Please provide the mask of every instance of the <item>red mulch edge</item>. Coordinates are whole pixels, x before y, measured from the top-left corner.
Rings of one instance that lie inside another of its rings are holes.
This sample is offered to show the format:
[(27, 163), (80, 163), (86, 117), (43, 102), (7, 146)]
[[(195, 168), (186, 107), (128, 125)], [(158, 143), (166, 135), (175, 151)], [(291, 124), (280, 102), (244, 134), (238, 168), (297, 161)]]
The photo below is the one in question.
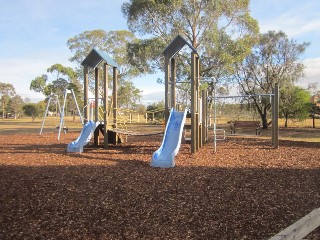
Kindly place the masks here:
[[(218, 152), (214, 155), (212, 143), (202, 148), (195, 154), (190, 154), (190, 145), (182, 145), (176, 159), (176, 167), (169, 169), (151, 168), (149, 164), (153, 152), (160, 146), (162, 136), (136, 137), (128, 137), (129, 142), (105, 149), (88, 146), (82, 154), (66, 153), (66, 144), (77, 138), (77, 133), (69, 133), (62, 136), (62, 141), (57, 143), (57, 134), (0, 136), (0, 239), (268, 239), (315, 209), (320, 207), (320, 143), (280, 141), (280, 149), (273, 150), (269, 140), (239, 137), (233, 137), (218, 143)], [(318, 228), (307, 239), (320, 239), (320, 232)]]

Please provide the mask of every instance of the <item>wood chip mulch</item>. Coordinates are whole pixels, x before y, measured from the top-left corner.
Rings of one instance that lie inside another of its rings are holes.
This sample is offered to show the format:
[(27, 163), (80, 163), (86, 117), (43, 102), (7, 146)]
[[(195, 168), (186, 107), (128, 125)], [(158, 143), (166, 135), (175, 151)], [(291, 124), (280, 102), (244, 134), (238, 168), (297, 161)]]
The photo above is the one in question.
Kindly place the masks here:
[[(257, 138), (231, 137), (225, 141), (218, 143), (218, 152), (214, 155), (212, 143), (202, 148), (195, 154), (190, 154), (190, 145), (182, 145), (176, 159), (176, 167), (169, 169), (151, 168), (149, 164), (153, 152), (160, 146), (162, 136), (141, 136), (129, 137), (128, 142), (105, 149), (88, 146), (82, 154), (65, 152), (67, 143), (76, 139), (78, 133), (70, 133), (63, 135), (60, 143), (56, 140), (57, 134), (47, 133), (40, 136), (35, 134), (0, 136), (0, 239), (268, 239), (315, 209), (320, 207), (320, 143), (280, 141), (280, 149), (274, 150), (268, 139)], [(305, 239), (320, 239), (320, 228)]]

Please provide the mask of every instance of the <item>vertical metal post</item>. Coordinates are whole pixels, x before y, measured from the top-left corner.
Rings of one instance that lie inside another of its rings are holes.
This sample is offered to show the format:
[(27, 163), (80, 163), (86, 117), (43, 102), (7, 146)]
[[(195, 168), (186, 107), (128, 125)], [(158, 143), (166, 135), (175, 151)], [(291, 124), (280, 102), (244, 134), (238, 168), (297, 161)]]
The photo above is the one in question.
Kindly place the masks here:
[(47, 104), (46, 111), (45, 111), (43, 119), (42, 124), (40, 131), (40, 136), (42, 133), (42, 131), (44, 126), (45, 120), (48, 112), (49, 104), (50, 106), (51, 97), (53, 96), (49, 96)]
[(80, 111), (77, 101), (75, 94), (73, 89), (71, 89), (71, 92), (75, 102), (77, 110), (79, 114), (80, 120), (83, 126), (84, 123), (81, 112)]
[(84, 66), (84, 124), (85, 123), (88, 121), (89, 113), (89, 108), (85, 106), (87, 106), (88, 102), (88, 66)]
[(104, 147), (105, 149), (108, 148), (108, 132), (107, 134), (108, 126), (108, 66), (105, 62), (103, 71), (104, 77), (104, 82), (103, 103), (104, 104), (103, 109), (104, 127)]
[(66, 101), (68, 90), (65, 90), (64, 93), (64, 98), (62, 110), (60, 113), (60, 122), (58, 136), (58, 140), (60, 140), (61, 130), (64, 124), (64, 117), (65, 111)]

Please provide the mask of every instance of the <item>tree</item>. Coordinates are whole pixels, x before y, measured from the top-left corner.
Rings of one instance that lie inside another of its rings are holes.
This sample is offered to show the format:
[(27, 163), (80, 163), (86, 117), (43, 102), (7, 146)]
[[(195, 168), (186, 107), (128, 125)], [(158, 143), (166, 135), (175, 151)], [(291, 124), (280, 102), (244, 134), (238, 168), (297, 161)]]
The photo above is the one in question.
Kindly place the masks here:
[(285, 121), (285, 127), (288, 127), (288, 120), (291, 119), (297, 119), (300, 121), (304, 120), (309, 116), (312, 109), (310, 101), (311, 96), (310, 92), (299, 87), (295, 86), (291, 87), (283, 88), (280, 93), (280, 114), (284, 117)]
[(135, 87), (131, 81), (124, 81), (122, 85), (119, 87), (118, 92), (118, 103), (119, 107), (123, 107), (129, 109), (136, 109), (141, 98), (141, 93), (142, 91)]
[(2, 111), (2, 119), (4, 119), (5, 111), (6, 106), (10, 97), (11, 95), (12, 97), (15, 93), (15, 89), (12, 84), (8, 83), (4, 83), (0, 82), (0, 93), (1, 97)]
[(108, 53), (117, 63), (119, 65), (118, 72), (119, 72), (118, 77), (120, 79), (129, 80), (134, 77), (138, 76), (140, 74), (136, 67), (132, 66), (128, 60), (127, 53), (127, 47), (128, 43), (133, 43), (137, 41), (133, 33), (125, 30), (113, 31), (106, 32), (103, 30), (93, 30), (91, 31), (86, 31), (68, 40), (67, 44), (69, 48), (74, 54), (70, 59), (72, 63), (73, 62), (77, 63), (79, 68), (81, 68), (81, 63), (93, 48), (96, 48)]
[(16, 119), (18, 115), (22, 113), (22, 107), (24, 103), (24, 102), (21, 96), (17, 95), (15, 95), (15, 96), (11, 98), (8, 104), (8, 110), (9, 110), (14, 114), (14, 118)]
[(163, 113), (164, 107), (164, 101), (159, 101), (161, 102), (153, 103), (147, 106), (147, 111), (150, 112), (154, 112), (153, 116), (149, 115), (148, 114), (148, 118), (154, 117), (154, 118), (158, 120), (163, 119), (164, 115)]
[(260, 41), (253, 49), (251, 54), (243, 61), (236, 65), (236, 70), (235, 79), (239, 86), (241, 93), (247, 95), (253, 95), (251, 98), (256, 109), (260, 115), (264, 129), (268, 128), (267, 118), (267, 114), (271, 107), (270, 98), (253, 96), (259, 94), (268, 94), (272, 92), (272, 88), (278, 83), (281, 90), (297, 81), (303, 74), (304, 65), (299, 60), (300, 55), (304, 52), (309, 43), (298, 44), (295, 40), (289, 40), (285, 33), (281, 31), (277, 32), (273, 31), (269, 31), (268, 33), (260, 35)]
[[(50, 78), (48, 75), (44, 74), (38, 77), (31, 81), (30, 88), (32, 90), (41, 93), (48, 97), (53, 93), (61, 96), (60, 100), (62, 103), (62, 97), (65, 90), (68, 89), (68, 90), (73, 89), (78, 103), (82, 103), (82, 97), (81, 90), (82, 86), (78, 80), (78, 76), (76, 72), (70, 67), (66, 67), (60, 64), (55, 64), (47, 69), (47, 73), (51, 73), (51, 81), (49, 80)], [(74, 114), (75, 104), (73, 100), (71, 95), (68, 95), (67, 102), (70, 111)], [(55, 108), (57, 111), (57, 102)]]
[(51, 94), (50, 90), (47, 85), (48, 77), (48, 76), (44, 74), (42, 75), (37, 77), (31, 81), (30, 86), (30, 90), (44, 94), (45, 96), (49, 96)]
[[(257, 35), (259, 31), (258, 24), (249, 14), (249, 0), (230, 0), (224, 1), (214, 0), (210, 1), (206, 0), (165, 0), (161, 1), (147, 0), (131, 0), (122, 4), (122, 11), (127, 19), (129, 29), (142, 35), (148, 37), (152, 34), (153, 38), (136, 43), (132, 48), (128, 48), (130, 52), (129, 56), (135, 61), (141, 63), (142, 69), (154, 68), (157, 64), (159, 69), (163, 69), (162, 65), (158, 65), (163, 61), (159, 60), (162, 56), (158, 50), (154, 51), (150, 51), (155, 44), (160, 50), (166, 45), (178, 34), (184, 36), (197, 51), (200, 55), (202, 62), (201, 75), (215, 77), (222, 81), (226, 74), (232, 67), (235, 62), (240, 61), (249, 53), (252, 46), (257, 41)], [(190, 64), (188, 59), (183, 59), (182, 65), (187, 66)], [(180, 71), (180, 75), (186, 75), (188, 71)], [(148, 50), (146, 55), (143, 55), (145, 49)]]
[(31, 103), (27, 104), (22, 107), (23, 110), (25, 115), (28, 116), (30, 116), (32, 118), (32, 122), (34, 122), (35, 118), (38, 117), (44, 113), (45, 109), (45, 103), (43, 102), (41, 102), (37, 104)]
[[(96, 48), (108, 53), (117, 63), (119, 67), (118, 70), (118, 102), (119, 106), (125, 106), (133, 109), (140, 99), (141, 97), (141, 91), (135, 87), (131, 81), (131, 79), (141, 74), (139, 70), (139, 66), (133, 64), (129, 60), (127, 51), (127, 47), (129, 43), (133, 44), (139, 40), (135, 38), (133, 33), (125, 30), (104, 32), (103, 30), (95, 30), (91, 31), (86, 31), (68, 40), (67, 44), (69, 48), (74, 54), (70, 61), (77, 63), (79, 68), (81, 63), (93, 48)], [(92, 91), (94, 87), (94, 80), (93, 73), (89, 73), (90, 87)], [(102, 96), (102, 89), (99, 90)], [(103, 86), (102, 82), (99, 86)], [(104, 78), (100, 77), (101, 81)], [(111, 86), (112, 81), (109, 81)]]
[(0, 100), (2, 104), (2, 109), (1, 113), (2, 115), (2, 119), (4, 119), (4, 117), (8, 117), (8, 113), (7, 108), (8, 110), (8, 104), (11, 98), (9, 95), (3, 95)]
[(51, 73), (52, 77), (50, 82), (48, 75), (44, 74), (38, 77), (31, 81), (30, 86), (30, 90), (44, 94), (46, 96), (48, 96), (53, 93), (61, 95), (65, 89), (70, 89), (70, 84), (74, 89), (75, 87), (75, 91), (79, 91), (80, 88), (81, 90), (81, 85), (78, 80), (77, 77), (77, 73), (70, 67), (66, 67), (60, 64), (55, 64), (53, 65), (47, 69), (47, 73)]

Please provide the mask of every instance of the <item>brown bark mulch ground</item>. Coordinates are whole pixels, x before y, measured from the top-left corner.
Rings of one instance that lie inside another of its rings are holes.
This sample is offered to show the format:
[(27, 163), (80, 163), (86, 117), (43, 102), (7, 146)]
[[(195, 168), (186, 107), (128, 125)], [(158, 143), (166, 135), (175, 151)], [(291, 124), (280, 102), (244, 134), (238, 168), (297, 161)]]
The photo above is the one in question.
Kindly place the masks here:
[[(270, 141), (258, 138), (233, 137), (218, 143), (218, 152), (214, 155), (212, 144), (208, 144), (195, 154), (190, 154), (190, 145), (182, 145), (176, 160), (176, 167), (169, 169), (151, 168), (149, 163), (153, 152), (160, 146), (162, 136), (136, 137), (129, 137), (128, 142), (117, 146), (112, 146), (107, 150), (88, 146), (82, 154), (66, 153), (66, 144), (77, 137), (77, 133), (69, 133), (63, 136), (59, 144), (56, 139), (57, 134), (0, 136), (0, 239), (268, 239), (307, 214), (320, 206), (320, 143), (281, 141), (279, 150), (272, 149)], [(320, 232), (318, 228), (307, 239), (320, 239)]]

